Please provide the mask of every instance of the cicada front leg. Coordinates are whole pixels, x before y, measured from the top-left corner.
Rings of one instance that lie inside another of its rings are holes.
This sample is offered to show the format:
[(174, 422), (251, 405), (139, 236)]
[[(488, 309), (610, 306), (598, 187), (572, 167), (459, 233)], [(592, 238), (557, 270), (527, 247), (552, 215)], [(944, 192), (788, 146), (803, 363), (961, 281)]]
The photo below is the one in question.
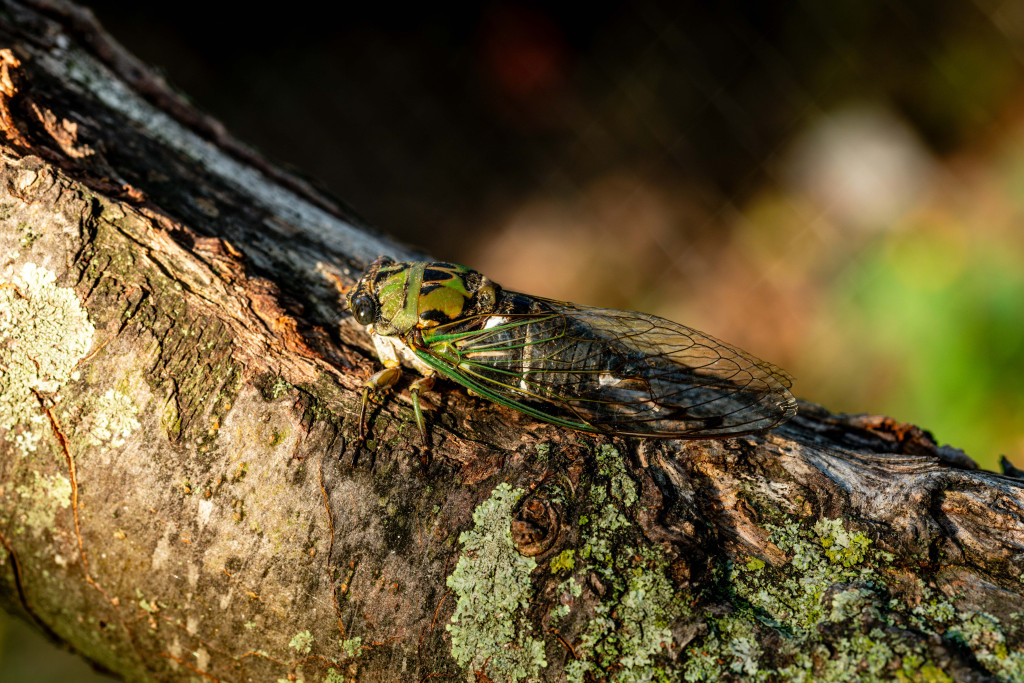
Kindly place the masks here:
[(371, 393), (377, 395), (391, 388), (401, 376), (402, 371), (396, 360), (394, 365), (387, 367), (371, 376), (363, 387), (360, 413), (359, 418), (359, 432), (360, 442), (365, 442), (365, 419), (367, 407)]
[(416, 357), (403, 343), (394, 339), (374, 334), (373, 339), (378, 357), (385, 368), (370, 377), (364, 386), (360, 414), (360, 440), (365, 441), (365, 416), (370, 397), (391, 389), (401, 376), (400, 357), (405, 358), (424, 376), (411, 383), (410, 390), (416, 423), (425, 447), (429, 447), (425, 420), (422, 412), (420, 398), (421, 393), (431, 390), (434, 384), (435, 371)]

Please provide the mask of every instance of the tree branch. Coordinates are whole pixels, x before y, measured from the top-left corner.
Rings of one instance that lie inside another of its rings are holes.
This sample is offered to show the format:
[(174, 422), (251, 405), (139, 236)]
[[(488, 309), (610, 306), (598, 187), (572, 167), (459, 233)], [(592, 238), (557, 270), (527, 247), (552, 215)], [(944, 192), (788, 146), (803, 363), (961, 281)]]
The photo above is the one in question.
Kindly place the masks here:
[(1019, 680), (1024, 674), (1021, 638), (1024, 501), (1020, 480), (977, 470), (965, 455), (889, 418), (837, 416), (806, 402), (797, 418), (768, 434), (721, 441), (659, 441), (591, 436), (554, 428), (469, 396), (449, 383), (439, 387), (430, 414), (434, 448), (429, 472), (421, 471), (417, 435), (406, 391), (371, 415), (373, 439), (362, 452), (354, 446), (360, 387), (375, 366), (369, 341), (343, 308), (338, 295), (376, 255), (419, 256), (361, 225), (346, 208), (246, 149), (113, 42), (85, 10), (63, 2), (2, 2), (0, 66), (0, 282), (0, 539), (6, 559), (0, 577), (2, 603), (101, 667), (131, 680), (278, 680), (424, 680), (434, 677), (504, 680)]

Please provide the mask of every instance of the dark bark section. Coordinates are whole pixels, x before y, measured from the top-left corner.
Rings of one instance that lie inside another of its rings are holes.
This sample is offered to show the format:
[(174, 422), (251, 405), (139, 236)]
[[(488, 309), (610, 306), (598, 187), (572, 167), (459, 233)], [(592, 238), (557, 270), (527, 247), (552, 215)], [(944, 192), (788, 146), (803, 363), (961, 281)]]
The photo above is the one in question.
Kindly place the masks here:
[[(492, 680), (627, 680), (725, 678), (872, 680), (1012, 680), (1024, 671), (1019, 619), (1024, 608), (1024, 496), (1019, 479), (976, 470), (964, 454), (935, 444), (922, 430), (886, 418), (836, 416), (807, 403), (793, 421), (769, 434), (725, 441), (667, 442), (587, 436), (542, 425), (441, 383), (430, 416), (433, 456), (425, 472), (406, 395), (373, 411), (367, 448), (354, 448), (359, 387), (374, 367), (369, 342), (340, 305), (338, 293), (377, 254), (416, 256), (355, 223), (350, 211), (254, 155), (105, 37), (86, 11), (61, 2), (2, 2), (0, 68), (0, 271), (5, 305), (21, 312), (0, 342), (7, 375), (0, 402), (0, 541), (4, 547), (0, 597), (5, 605), (98, 664), (131, 680), (278, 680), (422, 680), (432, 676)], [(45, 334), (27, 329), (54, 329), (57, 351), (18, 356)], [(94, 332), (74, 318), (75, 305), (86, 311)], [(68, 339), (89, 342), (71, 360)]]

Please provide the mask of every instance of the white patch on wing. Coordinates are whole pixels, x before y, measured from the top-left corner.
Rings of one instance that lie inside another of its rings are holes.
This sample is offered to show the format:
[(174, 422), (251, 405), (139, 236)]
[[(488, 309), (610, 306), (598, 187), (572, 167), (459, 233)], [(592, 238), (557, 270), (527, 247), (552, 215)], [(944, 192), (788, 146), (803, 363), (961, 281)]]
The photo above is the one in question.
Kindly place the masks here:
[(503, 324), (507, 323), (509, 319), (503, 316), (490, 316), (486, 321), (482, 329), (490, 329)]
[(530, 388), (526, 380), (531, 373), (527, 372), (522, 374), (520, 378), (519, 385), (520, 390), (526, 393), (530, 393)]
[(622, 381), (622, 379), (608, 373), (603, 373), (599, 375), (599, 384), (601, 387), (610, 386), (618, 386)]
[(496, 351), (475, 351), (464, 354), (474, 360), (486, 359), (490, 358), (497, 359), (501, 359), (507, 357), (507, 352), (500, 350)]

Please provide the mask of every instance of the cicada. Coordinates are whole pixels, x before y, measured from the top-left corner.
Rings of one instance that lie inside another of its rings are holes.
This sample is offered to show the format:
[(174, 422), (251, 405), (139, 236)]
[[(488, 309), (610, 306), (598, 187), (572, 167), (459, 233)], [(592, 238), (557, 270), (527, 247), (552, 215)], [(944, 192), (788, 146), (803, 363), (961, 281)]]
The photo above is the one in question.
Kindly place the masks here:
[(507, 291), (477, 271), (447, 262), (397, 262), (382, 256), (372, 263), (346, 297), (356, 322), (367, 327), (384, 368), (371, 376), (363, 388), (359, 436), (364, 437), (365, 412), (370, 396), (391, 388), (399, 378), (403, 359), (424, 375), (409, 387), (417, 425), (426, 443), (426, 427), (420, 404), (420, 393), (432, 388), (436, 374), (445, 377), (494, 402), (555, 425), (586, 432), (653, 437), (696, 439), (732, 437), (771, 429), (797, 414), (788, 373), (746, 352), (689, 327), (648, 314), (591, 307)]

